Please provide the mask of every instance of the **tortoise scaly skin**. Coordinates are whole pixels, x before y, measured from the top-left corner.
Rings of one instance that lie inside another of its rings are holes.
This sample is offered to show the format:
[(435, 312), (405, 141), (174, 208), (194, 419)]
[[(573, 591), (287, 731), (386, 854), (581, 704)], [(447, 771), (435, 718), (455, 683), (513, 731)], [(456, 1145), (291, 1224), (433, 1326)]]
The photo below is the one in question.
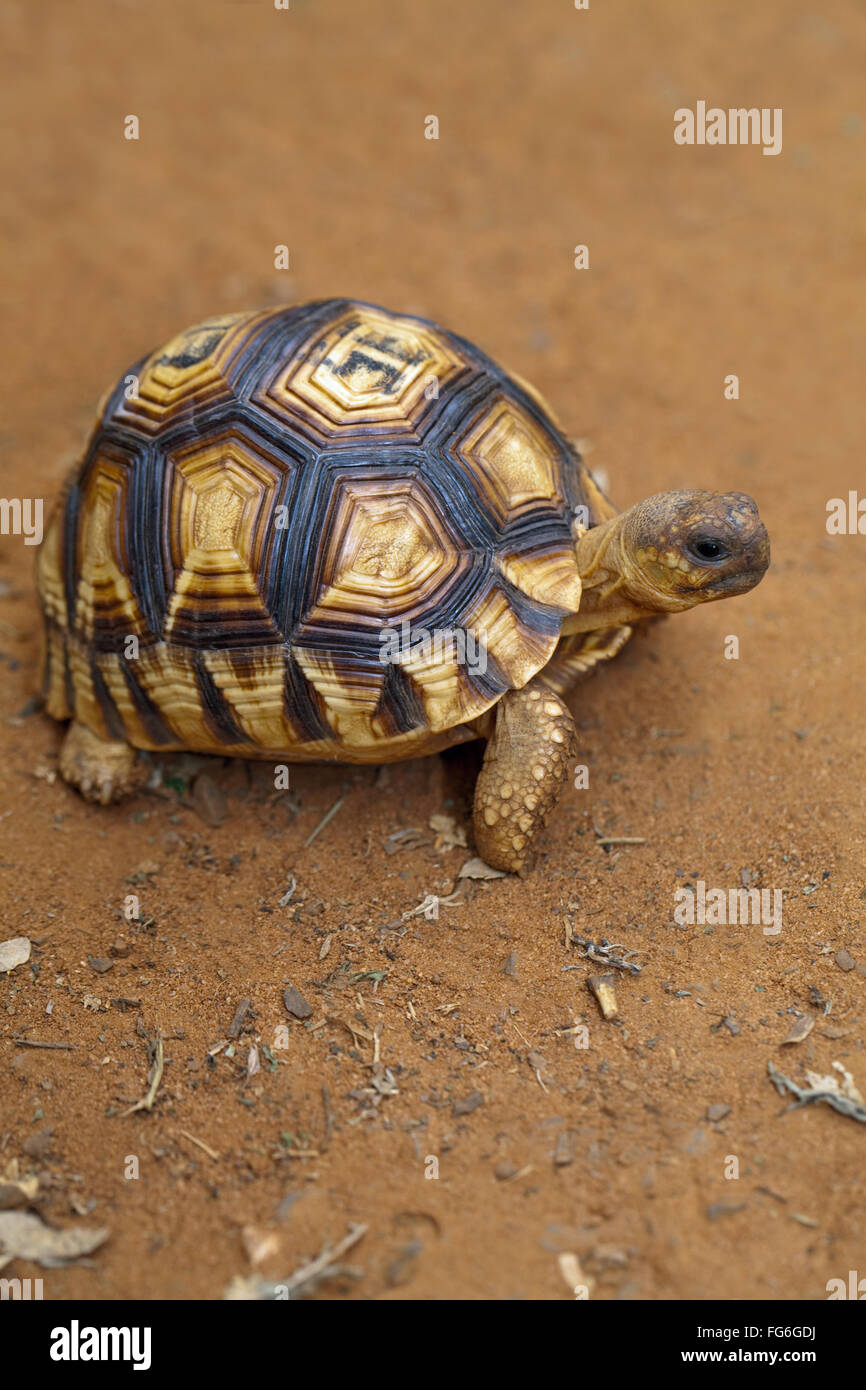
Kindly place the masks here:
[(43, 686), (48, 714), (71, 722), (60, 756), (60, 774), (90, 799), (107, 803), (135, 789), (143, 775), (135, 750), (183, 750), (284, 761), (387, 762), (434, 752), (476, 737), (489, 740), (476, 794), (475, 831), (479, 852), (493, 865), (517, 872), (530, 864), (537, 837), (559, 795), (573, 754), (574, 722), (562, 699), (582, 673), (620, 650), (635, 620), (753, 587), (768, 564), (768, 543), (753, 502), (742, 494), (662, 493), (619, 517), (533, 388), (508, 374), (470, 343), (430, 323), (345, 299), (214, 318), (185, 332), (129, 370), (104, 400), (97, 423), (46, 534), (37, 565), (44, 624)]

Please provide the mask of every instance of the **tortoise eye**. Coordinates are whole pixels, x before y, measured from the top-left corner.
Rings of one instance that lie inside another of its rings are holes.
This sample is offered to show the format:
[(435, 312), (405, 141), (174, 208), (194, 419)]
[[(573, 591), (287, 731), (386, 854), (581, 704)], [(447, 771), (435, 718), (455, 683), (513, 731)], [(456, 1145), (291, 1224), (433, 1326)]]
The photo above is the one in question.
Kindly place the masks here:
[(722, 542), (711, 537), (699, 537), (691, 542), (690, 548), (694, 556), (705, 562), (718, 562), (728, 557), (729, 552)]

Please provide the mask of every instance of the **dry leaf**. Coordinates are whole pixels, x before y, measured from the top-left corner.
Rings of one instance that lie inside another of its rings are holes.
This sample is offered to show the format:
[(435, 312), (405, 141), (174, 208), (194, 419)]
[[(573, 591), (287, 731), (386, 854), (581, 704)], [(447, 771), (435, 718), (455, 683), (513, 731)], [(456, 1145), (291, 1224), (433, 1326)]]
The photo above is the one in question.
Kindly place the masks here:
[(436, 836), (436, 846), (448, 849), (459, 847), (465, 848), (467, 844), (465, 829), (457, 824), (456, 820), (452, 815), (441, 813), (436, 813), (430, 816), (428, 824)]
[(109, 1237), (109, 1231), (105, 1228), (73, 1227), (59, 1230), (46, 1226), (39, 1216), (27, 1212), (6, 1211), (0, 1213), (0, 1268), (17, 1258), (33, 1261), (45, 1268), (58, 1268), (91, 1253)]
[(242, 1228), (241, 1237), (246, 1253), (251, 1265), (257, 1268), (280, 1253), (280, 1238), (276, 1232), (263, 1227), (250, 1224)]
[(834, 1061), (832, 1065), (842, 1078), (841, 1083), (836, 1077), (828, 1075), (824, 1076), (810, 1071), (806, 1071), (807, 1087), (801, 1087), (779, 1070), (770, 1061), (767, 1066), (770, 1077), (780, 1095), (789, 1092), (795, 1096), (795, 1102), (789, 1109), (815, 1102), (825, 1102), (838, 1111), (861, 1123), (866, 1123), (866, 1105), (850, 1073), (839, 1062)]
[(31, 952), (31, 941), (25, 937), (16, 937), (0, 943), (0, 973), (7, 973), (29, 960)]
[(851, 1074), (840, 1062), (834, 1061), (831, 1066), (841, 1075), (841, 1081), (830, 1075), (821, 1076), (820, 1074), (809, 1071), (805, 1073), (812, 1089), (837, 1093), (858, 1106), (865, 1107), (866, 1103)]
[(12, 1178), (0, 1179), (0, 1209), (5, 1210), (30, 1206), (39, 1191), (39, 1181), (38, 1176), (34, 1175), (23, 1179)]
[(800, 1015), (796, 1017), (787, 1035), (783, 1040), (781, 1045), (795, 1044), (804, 1041), (814, 1028), (815, 1020), (812, 1015)]

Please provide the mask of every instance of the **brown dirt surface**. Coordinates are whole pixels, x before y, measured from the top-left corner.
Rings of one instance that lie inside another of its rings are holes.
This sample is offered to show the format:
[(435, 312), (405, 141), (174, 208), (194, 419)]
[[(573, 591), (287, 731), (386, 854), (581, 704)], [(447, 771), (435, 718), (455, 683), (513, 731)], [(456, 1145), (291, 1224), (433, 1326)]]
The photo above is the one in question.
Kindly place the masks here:
[[(88, 805), (54, 776), (61, 729), (34, 708), (39, 624), (31, 547), (0, 535), (0, 939), (31, 937), (32, 959), (0, 980), (0, 1177), (39, 1175), (36, 1208), (52, 1226), (106, 1226), (110, 1238), (86, 1262), (44, 1271), (46, 1298), (218, 1298), (238, 1274), (285, 1278), (360, 1223), (368, 1228), (317, 1298), (572, 1298), (558, 1256), (574, 1253), (595, 1299), (824, 1298), (827, 1280), (864, 1266), (864, 1126), (822, 1104), (789, 1111), (767, 1076), (770, 1061), (799, 1083), (841, 1062), (866, 1092), (864, 738), (866, 536), (827, 534), (827, 499), (866, 489), (862, 378), (866, 12), (853, 0), (811, 6), (618, 0), (580, 12), (560, 3), (293, 4), (287, 13), (244, 0), (35, 6), (12, 0), (3, 9), (4, 202), (3, 497), (55, 497), (105, 388), (142, 353), (209, 314), (346, 293), (448, 324), (542, 389), (623, 507), (667, 487), (739, 488), (755, 495), (773, 541), (773, 568), (754, 594), (657, 624), (571, 697), (590, 786), (567, 791), (530, 878), (465, 883), (436, 919), (406, 915), (430, 894), (448, 897), (471, 850), (435, 836), (433, 815), (467, 829), (478, 749), (377, 769), (298, 767), (287, 794), (274, 794), (272, 767), (211, 759), (194, 796), (201, 760), (164, 759), (165, 785), (108, 810)], [(673, 112), (698, 101), (784, 109), (784, 150), (676, 145)], [(674, 891), (697, 880), (726, 889), (748, 884), (783, 893), (784, 929), (676, 923)], [(572, 932), (640, 952), (641, 975), (617, 975), (618, 1019), (603, 1022)], [(165, 1058), (152, 1109), (128, 1110), (148, 1092), (149, 1051), (160, 1034)], [(782, 1047), (797, 1012), (815, 1019), (808, 1038)], [(288, 987), (310, 1004), (306, 1019), (286, 1012)], [(290, 246), (291, 270), (274, 270), (274, 246)], [(140, 140), (122, 138), (126, 115), (140, 116)], [(740, 400), (723, 398), (726, 374), (739, 375)], [(589, 245), (590, 269), (572, 267), (577, 243)], [(599, 846), (596, 831), (645, 843)], [(428, 114), (440, 119), (439, 141), (423, 138)], [(19, 1260), (5, 1274), (44, 1273)]]

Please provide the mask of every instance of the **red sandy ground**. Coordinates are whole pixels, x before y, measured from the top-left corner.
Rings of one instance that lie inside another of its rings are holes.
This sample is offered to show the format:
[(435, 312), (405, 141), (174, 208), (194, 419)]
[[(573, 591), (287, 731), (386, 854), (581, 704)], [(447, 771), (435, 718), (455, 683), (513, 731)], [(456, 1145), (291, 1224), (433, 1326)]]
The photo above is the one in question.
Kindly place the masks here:
[[(597, 1298), (824, 1298), (827, 1280), (864, 1267), (864, 1127), (822, 1105), (788, 1112), (766, 1075), (770, 1060), (797, 1081), (840, 1061), (866, 1091), (863, 801), (866, 536), (827, 536), (826, 499), (866, 485), (862, 454), (863, 74), (866, 16), (858, 4), (615, 3), (576, 12), (563, 3), (294, 4), (288, 14), (255, 3), (24, 5), (3, 8), (3, 236), (10, 303), (2, 342), (3, 496), (55, 496), (103, 389), (142, 352), (210, 313), (346, 293), (443, 321), (540, 386), (576, 437), (588, 438), (623, 507), (660, 488), (696, 485), (753, 492), (773, 538), (774, 566), (755, 594), (658, 625), (572, 698), (591, 788), (566, 794), (532, 878), (478, 884), (436, 921), (401, 916), (430, 893), (448, 894), (468, 851), (435, 847), (429, 817), (448, 812), (466, 826), (477, 751), (377, 770), (299, 768), (290, 797), (274, 802), (269, 769), (214, 763), (229, 815), (210, 827), (176, 789), (102, 811), (51, 778), (61, 730), (26, 707), (36, 680), (38, 614), (29, 548), (0, 536), (0, 938), (31, 936), (34, 957), (0, 984), (0, 1172), (39, 1173), (37, 1208), (51, 1224), (107, 1226), (111, 1236), (86, 1265), (48, 1272), (16, 1261), (5, 1274), (43, 1275), (48, 1298), (217, 1298), (271, 1235), (259, 1272), (284, 1278), (358, 1221), (369, 1229), (344, 1260), (359, 1271), (322, 1286), (319, 1298), (571, 1298), (557, 1255), (575, 1252)], [(688, 876), (736, 888), (743, 872), (784, 894), (784, 928), (676, 926), (672, 892)], [(697, 101), (784, 108), (784, 151), (675, 146), (672, 112)], [(641, 977), (618, 980), (619, 1021), (602, 1022), (567, 926), (644, 951)], [(165, 1068), (152, 1113), (121, 1114), (147, 1091), (146, 1034), (165, 1036)], [(288, 1048), (246, 1082), (248, 1048), (289, 1022)], [(243, 997), (255, 1010), (231, 1057), (215, 1054)], [(397, 1090), (374, 1101), (373, 1028)], [(291, 983), (311, 1002), (312, 1019), (290, 1023), (281, 996)], [(817, 1020), (806, 1042), (782, 1048), (796, 1010)], [(425, 840), (388, 856), (386, 837), (410, 826)], [(592, 827), (647, 843), (601, 849)], [(17, 1047), (18, 1038), (72, 1042), (67, 1052)], [(308, 849), (303, 844), (339, 796), (343, 806)], [(129, 892), (141, 896), (142, 922), (121, 918)], [(290, 245), (291, 272), (272, 269), (276, 244)], [(590, 246), (591, 269), (571, 268), (576, 243)], [(723, 377), (740, 376), (740, 401), (723, 399)], [(138, 143), (121, 138), (128, 113), (142, 122)], [(427, 114), (440, 117), (439, 142), (422, 138)], [(165, 773), (180, 788), (187, 765), (167, 759)], [(588, 1051), (563, 1031), (586, 1020)], [(477, 1090), (483, 1103), (462, 1115), (453, 1106)], [(723, 659), (727, 635), (739, 636), (740, 660)], [(87, 957), (113, 958), (111, 972), (95, 974)], [(126, 1155), (139, 1157), (140, 1178), (124, 1179)], [(825, 1018), (809, 987), (833, 1005)]]

